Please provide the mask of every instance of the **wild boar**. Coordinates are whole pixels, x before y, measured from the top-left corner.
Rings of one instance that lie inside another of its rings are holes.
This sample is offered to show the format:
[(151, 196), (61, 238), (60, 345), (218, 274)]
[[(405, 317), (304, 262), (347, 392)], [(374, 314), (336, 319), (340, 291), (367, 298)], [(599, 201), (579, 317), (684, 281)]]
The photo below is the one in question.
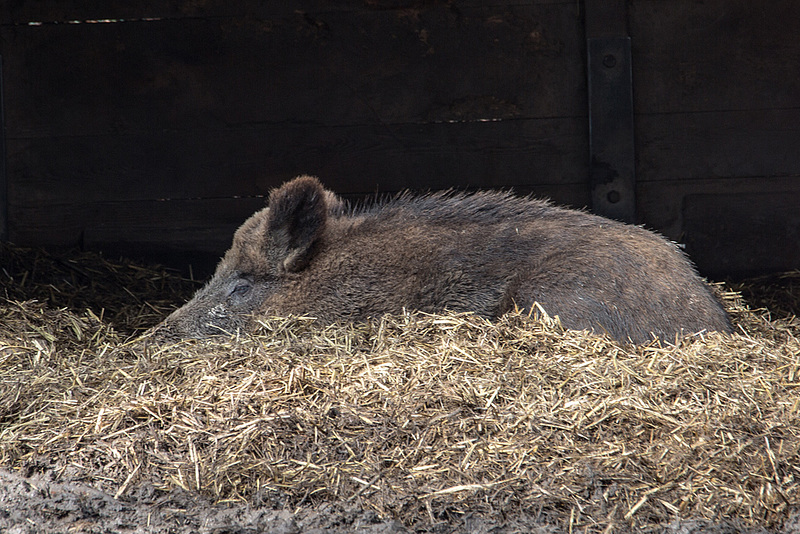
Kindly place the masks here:
[(254, 214), (235, 232), (232, 247), (227, 251), (209, 282), (186, 304), (171, 314), (158, 328), (161, 338), (204, 337), (245, 329), (259, 316), (293, 314), (317, 317), (320, 321), (359, 320), (404, 310), (470, 312), (491, 319), (516, 308), (530, 309), (536, 302), (552, 316), (558, 316), (565, 327), (605, 333), (620, 341), (645, 342), (655, 336), (671, 340), (676, 336), (704, 331), (732, 331), (726, 312), (677, 246), (652, 232), (581, 211), (556, 207), (547, 201), (518, 197), (506, 192), (440, 193), (417, 196), (407, 193), (377, 204), (352, 208), (310, 176), (301, 176), (272, 191), (266, 208)]

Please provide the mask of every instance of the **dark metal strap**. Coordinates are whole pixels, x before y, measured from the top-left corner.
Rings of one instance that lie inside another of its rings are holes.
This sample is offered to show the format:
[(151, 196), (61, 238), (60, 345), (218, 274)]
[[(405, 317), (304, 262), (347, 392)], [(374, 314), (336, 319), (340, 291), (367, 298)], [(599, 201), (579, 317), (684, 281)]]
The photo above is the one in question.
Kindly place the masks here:
[(627, 222), (635, 222), (636, 216), (635, 189), (635, 164), (631, 56), (631, 42), (628, 36), (624, 1), (586, 0), (587, 67), (589, 102), (590, 166), (590, 183), (593, 212)]

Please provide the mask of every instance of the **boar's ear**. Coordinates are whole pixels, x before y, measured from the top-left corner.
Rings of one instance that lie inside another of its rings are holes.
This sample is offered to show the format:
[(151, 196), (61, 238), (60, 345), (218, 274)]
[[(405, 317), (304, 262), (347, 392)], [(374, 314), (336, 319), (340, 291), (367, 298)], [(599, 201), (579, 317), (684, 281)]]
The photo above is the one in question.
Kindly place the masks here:
[(325, 191), (317, 179), (309, 176), (301, 176), (285, 184), (271, 193), (269, 199), (268, 230), (279, 255), (278, 260), (286, 271), (295, 272), (303, 269), (310, 260), (313, 253), (313, 246), (324, 230), (327, 218), (327, 209), (325, 199)]

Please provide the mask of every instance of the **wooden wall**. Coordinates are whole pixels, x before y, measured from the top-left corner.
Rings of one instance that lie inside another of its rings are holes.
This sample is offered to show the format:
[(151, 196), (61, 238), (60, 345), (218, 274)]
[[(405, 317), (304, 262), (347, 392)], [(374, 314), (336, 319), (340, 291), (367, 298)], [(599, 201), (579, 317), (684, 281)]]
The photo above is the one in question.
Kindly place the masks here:
[[(577, 207), (589, 205), (586, 38), (583, 4), (572, 0), (412, 1), (390, 0), (282, 2), (203, 0), (70, 2), (62, 0), (17, 1), (0, 4), (0, 51), (3, 61), (7, 163), (7, 237), (19, 245), (76, 246), (135, 254), (218, 257), (228, 246), (233, 229), (262, 204), (269, 189), (300, 173), (317, 174), (333, 190), (353, 196), (404, 189), (513, 187)], [(703, 271), (714, 276), (800, 267), (800, 82), (800, 4), (791, 0), (727, 0), (691, 1), (633, 0), (626, 6), (632, 52), (635, 123), (637, 216), (640, 222), (684, 243)]]
[(686, 244), (688, 252), (704, 271), (717, 276), (758, 271), (774, 271), (800, 268), (800, 38), (800, 2), (785, 0), (762, 2), (755, 0), (714, 0), (702, 2), (649, 0), (633, 2), (629, 8), (630, 28), (634, 51), (634, 89), (636, 116), (638, 207), (643, 222)]

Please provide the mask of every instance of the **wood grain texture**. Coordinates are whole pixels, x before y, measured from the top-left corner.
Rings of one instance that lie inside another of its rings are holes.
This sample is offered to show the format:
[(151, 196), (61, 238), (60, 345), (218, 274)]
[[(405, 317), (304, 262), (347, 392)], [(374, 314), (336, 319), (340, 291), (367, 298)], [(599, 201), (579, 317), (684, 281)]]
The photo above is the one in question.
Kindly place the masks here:
[(686, 245), (686, 249), (703, 274), (720, 278), (727, 276), (738, 277), (773, 271), (784, 271), (798, 268), (800, 256), (800, 209), (800, 179), (796, 176), (773, 177), (767, 176), (752, 176), (740, 178), (727, 178), (721, 188), (719, 178), (685, 179), (639, 183), (637, 193), (644, 227), (657, 230), (670, 239)]
[[(7, 6), (1, 31), (12, 77), (6, 91), (8, 102), (11, 232), (13, 241), (59, 244), (127, 242), (129, 235), (152, 235), (165, 246), (201, 248), (228, 241), (207, 239), (215, 227), (227, 236), (231, 225), (218, 213), (205, 211), (205, 203), (264, 196), (271, 188), (300, 173), (318, 174), (328, 187), (342, 193), (365, 194), (413, 189), (509, 187), (542, 193), (579, 206), (587, 204), (584, 180), (587, 157), (585, 83), (581, 57), (583, 46), (580, 14), (567, 2), (529, 2), (517, 5), (500, 2), (431, 3), (416, 8), (391, 3), (305, 2), (300, 8), (265, 4), (172, 2), (114, 2), (74, 5), (52, 2)], [(134, 214), (140, 209), (152, 226), (143, 231)], [(186, 228), (185, 238), (152, 228)], [(159, 210), (163, 200), (179, 201), (180, 209)], [(98, 19), (119, 21), (102, 23), (62, 23)]]
[[(0, 2), (0, 53), (3, 58), (8, 194), (8, 238), (21, 244), (190, 252), (218, 255), (228, 245), (231, 230), (271, 188), (300, 173), (316, 174), (335, 191), (356, 196), (403, 189), (506, 188), (554, 198), (558, 203), (581, 207), (588, 204), (589, 182), (585, 20), (580, 4), (570, 0), (408, 2), (404, 0), (265, 2), (115, 0), (79, 2), (41, 1)], [(800, 5), (796, 1), (709, 0), (698, 2), (635, 0), (626, 3), (632, 51), (638, 221), (688, 245), (708, 272), (741, 272), (767, 268), (800, 268), (796, 255), (776, 253), (800, 223), (791, 208), (800, 184)], [(755, 233), (734, 225), (748, 218), (745, 208), (752, 200)], [(703, 215), (706, 202), (714, 220)]]
[(296, 125), (260, 127), (221, 132), (204, 130), (110, 136), (9, 139), (9, 169), (20, 179), (14, 181), (10, 193), (13, 206), (36, 204), (43, 209), (80, 201), (123, 201), (170, 198), (213, 198), (260, 195), (299, 173), (318, 174), (327, 186), (341, 193), (391, 192), (407, 188), (422, 189), (534, 186), (582, 183), (588, 152), (585, 135), (585, 119), (530, 119), (485, 123), (437, 123), (376, 126), (324, 127)]
[(751, 176), (797, 176), (800, 172), (800, 107), (794, 109), (780, 110), (774, 109), (696, 112), (642, 115), (637, 117), (637, 149), (638, 155), (637, 180), (641, 182), (683, 179), (698, 179), (713, 178), (719, 180), (720, 188), (724, 188), (726, 180)]
[(288, 123), (333, 126), (586, 116), (582, 30), (579, 17), (557, 4), (449, 9), (445, 3), (418, 10), (379, 10), (292, 12), (266, 19), (251, 17), (185, 18), (102, 24), (63, 24), (2, 27), (7, 66), (8, 134), (11, 138), (92, 135), (183, 129), (217, 129)]
[[(72, 21), (99, 21), (112, 19), (133, 20), (152, 18), (257, 17), (282, 15), (298, 12), (356, 12), (394, 10), (418, 11), (431, 4), (445, 5), (450, 9), (456, 10), (474, 7), (506, 6), (512, 4), (507, 0), (460, 0), (456, 3), (443, 0), (423, 3), (407, 0), (339, 0), (333, 2), (329, 0), (296, 0), (292, 2), (231, 2), (227, 0), (135, 0), (86, 0), (79, 2), (65, 2), (61, 0), (36, 0), (35, 2), (11, 1), (0, 4), (0, 24), (26, 24), (33, 21), (47, 23), (66, 23)], [(576, 16), (580, 16), (580, 5), (571, 0), (525, 0), (512, 5), (561, 5), (571, 10)]]
[[(774, 192), (780, 195), (793, 195), (800, 190), (800, 181), (797, 176), (777, 177), (753, 176), (744, 178), (733, 178), (725, 181), (726, 188), (721, 188), (719, 180), (715, 178), (708, 178), (695, 180), (677, 179), (670, 181), (646, 182), (638, 184), (637, 197), (640, 201), (641, 217), (643, 224), (650, 229), (656, 229), (671, 239), (680, 242), (685, 242), (685, 223), (683, 219), (683, 206), (685, 197), (694, 195), (732, 194), (747, 197), (766, 192)], [(771, 239), (767, 234), (764, 239)]]
[(800, 38), (800, 3), (789, 0), (762, 2), (750, 0), (709, 0), (701, 2), (668, 2), (661, 0), (636, 0), (630, 4), (629, 13), (635, 71), (635, 109), (638, 114), (750, 110), (768, 109), (772, 110), (800, 108)]
[(687, 195), (684, 200), (683, 213), (686, 236), (686, 249), (700, 269), (712, 276), (745, 275), (793, 270), (800, 262), (800, 187), (793, 190), (746, 194), (709, 194)]
[[(267, 198), (261, 197), (244, 198), (147, 200), (119, 202), (70, 202), (56, 209), (43, 209), (36, 205), (27, 205), (17, 208), (21, 219), (38, 221), (35, 226), (16, 228), (17, 241), (31, 246), (43, 246), (101, 251), (107, 254), (160, 262), (183, 269), (191, 265), (196, 275), (201, 276), (211, 273), (222, 254), (230, 246), (235, 229), (251, 215), (265, 205)], [(520, 194), (531, 194), (538, 197), (548, 196), (560, 204), (582, 198), (587, 201), (588, 192), (583, 183), (515, 188)], [(351, 194), (344, 197), (351, 202), (371, 201), (375, 196)]]

